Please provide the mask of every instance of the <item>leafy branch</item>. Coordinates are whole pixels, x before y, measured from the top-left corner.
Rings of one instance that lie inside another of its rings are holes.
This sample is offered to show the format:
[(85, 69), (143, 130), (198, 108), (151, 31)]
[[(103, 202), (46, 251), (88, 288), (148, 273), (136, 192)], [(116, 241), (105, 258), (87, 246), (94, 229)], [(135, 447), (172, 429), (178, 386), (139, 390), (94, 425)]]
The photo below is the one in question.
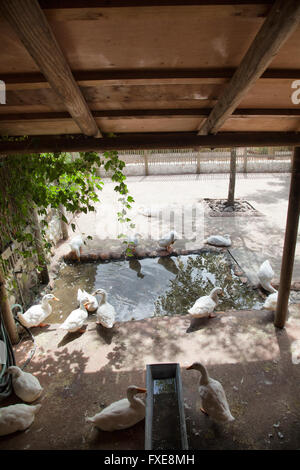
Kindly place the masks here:
[[(0, 194), (1, 240), (1, 252), (13, 240), (20, 244), (17, 251), (25, 259), (37, 253), (36, 241), (31, 231), (34, 226), (32, 214), (35, 209), (40, 218), (41, 236), (44, 251), (48, 254), (52, 245), (47, 239), (47, 231), (48, 223), (46, 218), (49, 208), (57, 210), (64, 222), (70, 225), (73, 231), (77, 228), (74, 223), (68, 221), (66, 216), (60, 212), (61, 205), (70, 213), (75, 214), (95, 211), (95, 205), (99, 200), (99, 193), (103, 188), (104, 183), (97, 173), (97, 168), (103, 163), (105, 171), (112, 171), (111, 180), (117, 183), (114, 189), (122, 195), (122, 202), (124, 209), (118, 217), (121, 222), (130, 220), (123, 211), (130, 209), (133, 198), (128, 195), (128, 189), (125, 182), (126, 178), (122, 171), (125, 165), (123, 161), (119, 160), (117, 151), (108, 151), (103, 154), (104, 160), (102, 162), (97, 152), (80, 152), (78, 157), (74, 159), (71, 154), (65, 152), (21, 155), (15, 155), (3, 160), (0, 169), (0, 176), (3, 183)], [(45, 265), (45, 261), (38, 252), (39, 263)], [(1, 256), (0, 262), (5, 263)]]

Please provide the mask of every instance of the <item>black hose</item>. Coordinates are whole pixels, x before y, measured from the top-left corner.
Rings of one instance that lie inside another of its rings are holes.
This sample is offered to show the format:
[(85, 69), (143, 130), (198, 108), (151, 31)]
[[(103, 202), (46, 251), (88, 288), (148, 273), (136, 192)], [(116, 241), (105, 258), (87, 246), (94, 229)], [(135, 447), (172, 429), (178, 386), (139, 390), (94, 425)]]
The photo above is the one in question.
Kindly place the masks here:
[[(15, 321), (27, 332), (31, 339), (33, 343), (33, 347), (30, 352), (28, 359), (25, 362), (21, 368), (23, 370), (24, 370), (32, 358), (36, 350), (36, 344), (35, 339), (32, 333), (29, 328), (25, 327), (19, 320), (15, 314), (13, 314), (14, 316)], [(21, 311), (22, 314), (23, 312), (23, 307), (19, 304), (14, 304), (11, 308), (12, 312), (13, 312), (14, 308), (19, 307)]]

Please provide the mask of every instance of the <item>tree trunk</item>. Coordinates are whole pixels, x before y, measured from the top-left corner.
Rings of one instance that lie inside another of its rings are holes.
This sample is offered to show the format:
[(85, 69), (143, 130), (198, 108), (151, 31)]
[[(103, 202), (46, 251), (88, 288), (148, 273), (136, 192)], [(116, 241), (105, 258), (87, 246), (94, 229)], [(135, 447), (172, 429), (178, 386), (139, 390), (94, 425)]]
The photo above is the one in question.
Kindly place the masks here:
[(149, 174), (149, 163), (148, 159), (150, 155), (150, 151), (149, 150), (145, 150), (144, 153), (144, 158), (145, 172), (145, 176), (148, 176)]
[(231, 150), (230, 169), (230, 175), (229, 188), (227, 201), (226, 205), (234, 207), (234, 198), (235, 190), (236, 170), (236, 148), (232, 148)]
[(42, 270), (40, 273), (40, 278), (42, 283), (44, 284), (48, 284), (50, 279), (49, 276), (46, 259), (43, 247), (43, 243), (40, 228), (38, 217), (38, 215), (36, 209), (33, 209), (33, 216), (34, 230), (36, 245), (37, 252), (39, 260), (39, 264), (43, 265), (42, 266)]
[(65, 212), (64, 207), (61, 203), (59, 206), (60, 223), (63, 240), (67, 240), (69, 236), (68, 233), (68, 224), (62, 220), (62, 216), (65, 216)]
[(8, 300), (7, 292), (5, 286), (5, 280), (2, 272), (0, 269), (0, 314), (2, 317), (8, 334), (12, 344), (17, 344), (19, 340), (19, 336), (17, 330), (15, 322)]

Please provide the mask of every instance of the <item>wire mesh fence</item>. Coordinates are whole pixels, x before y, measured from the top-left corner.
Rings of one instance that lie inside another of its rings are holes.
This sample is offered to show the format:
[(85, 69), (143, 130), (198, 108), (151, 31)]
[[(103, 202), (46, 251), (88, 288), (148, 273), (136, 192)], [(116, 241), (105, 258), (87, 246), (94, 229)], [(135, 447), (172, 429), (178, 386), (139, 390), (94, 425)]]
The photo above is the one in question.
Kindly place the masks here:
[[(175, 174), (228, 173), (230, 170), (231, 149), (159, 149), (139, 151), (141, 150), (119, 151), (119, 158), (125, 162), (124, 173), (128, 176), (138, 176)], [(250, 148), (237, 148), (236, 167), (237, 173), (264, 173), (289, 172), (291, 168), (292, 149), (288, 147), (254, 147)], [(101, 176), (111, 176), (105, 172), (101, 167), (99, 171)]]

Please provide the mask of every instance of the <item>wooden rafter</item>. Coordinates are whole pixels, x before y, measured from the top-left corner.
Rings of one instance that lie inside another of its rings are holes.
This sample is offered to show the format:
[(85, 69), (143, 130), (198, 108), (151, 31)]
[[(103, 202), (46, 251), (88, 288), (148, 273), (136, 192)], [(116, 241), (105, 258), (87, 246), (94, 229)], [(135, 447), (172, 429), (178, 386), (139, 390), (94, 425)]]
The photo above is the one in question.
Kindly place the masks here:
[(45, 152), (74, 151), (94, 151), (117, 150), (142, 149), (175, 148), (217, 148), (263, 146), (293, 146), (300, 145), (300, 133), (294, 132), (248, 132), (222, 133), (214, 135), (199, 136), (192, 132), (188, 133), (149, 133), (145, 134), (141, 133), (123, 134), (114, 138), (104, 137), (101, 139), (95, 139), (79, 135), (58, 136), (54, 135), (48, 136), (33, 136), (19, 142), (13, 141), (0, 141), (0, 154), (6, 155), (18, 153), (19, 154), (25, 154)]
[(75, 2), (72, 0), (40, 0), (41, 7), (44, 9), (75, 8), (104, 8), (137, 7), (168, 6), (196, 6), (217, 5), (221, 6), (230, 5), (253, 4), (270, 4), (275, 0), (78, 0)]
[[(141, 83), (145, 84), (166, 83), (203, 83), (219, 83), (228, 82), (233, 76), (236, 70), (232, 68), (216, 68), (212, 69), (161, 69), (145, 70), (141, 69), (125, 70), (102, 70), (80, 71), (73, 71), (72, 73), (78, 85), (84, 84), (110, 84), (110, 82), (117, 84), (130, 84)], [(37, 73), (31, 73), (15, 74), (12, 73), (8, 74), (1, 74), (1, 79), (6, 83), (7, 89), (17, 89), (49, 86), (47, 81), (43, 74)], [(289, 80), (293, 80), (300, 79), (300, 69), (268, 69), (261, 75), (260, 79)]]
[(299, 23), (300, 17), (300, 4), (299, 0), (276, 0), (266, 19), (232, 78), (207, 119), (200, 127), (198, 133), (200, 135), (206, 135), (210, 133), (217, 133), (226, 120), (237, 107), (248, 91), (267, 68), (283, 44), (294, 31)]
[(101, 134), (83, 96), (73, 76), (70, 68), (59, 46), (44, 14), (37, 0), (0, 0), (0, 12), (9, 23), (30, 54), (37, 64), (54, 91), (56, 92), (83, 133), (90, 136), (101, 137)]
[[(112, 109), (91, 111), (94, 118), (139, 118), (141, 119), (146, 118), (169, 117), (167, 118), (184, 117), (193, 117), (206, 118), (210, 113), (212, 108), (202, 108), (198, 109), (194, 108), (177, 108), (173, 109)], [(232, 117), (237, 119), (242, 118), (267, 117), (300, 117), (300, 108), (245, 108), (238, 108), (233, 112)], [(65, 112), (40, 112), (38, 113), (21, 113), (17, 114), (13, 113), (5, 114), (0, 114), (0, 122), (13, 122), (50, 120), (56, 119), (69, 119), (70, 117), (69, 113)]]

